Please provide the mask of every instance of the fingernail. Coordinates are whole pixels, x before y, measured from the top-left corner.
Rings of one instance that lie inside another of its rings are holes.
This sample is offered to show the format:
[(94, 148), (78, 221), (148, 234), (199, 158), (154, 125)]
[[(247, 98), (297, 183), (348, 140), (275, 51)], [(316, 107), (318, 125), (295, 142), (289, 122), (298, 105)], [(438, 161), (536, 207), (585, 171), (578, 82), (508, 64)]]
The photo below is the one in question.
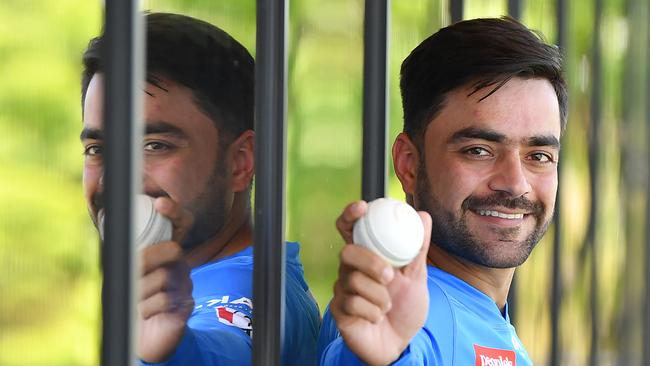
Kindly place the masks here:
[(394, 275), (394, 271), (392, 267), (390, 266), (386, 266), (382, 273), (382, 281), (383, 279), (384, 283), (388, 283), (392, 280)]

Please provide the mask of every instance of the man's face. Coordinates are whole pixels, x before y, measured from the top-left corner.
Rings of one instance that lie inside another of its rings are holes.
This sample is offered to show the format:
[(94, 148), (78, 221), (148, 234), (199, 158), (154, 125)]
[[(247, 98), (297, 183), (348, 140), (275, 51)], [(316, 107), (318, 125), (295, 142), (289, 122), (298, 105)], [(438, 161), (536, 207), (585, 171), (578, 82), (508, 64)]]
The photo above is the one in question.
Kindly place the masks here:
[(426, 128), (423, 141), (424, 163), (419, 166), (414, 202), (417, 208), (427, 210), (433, 218), (432, 243), (459, 257), (484, 266), (496, 268), (510, 268), (522, 264), (546, 230), (553, 214), (557, 185), (557, 164), (559, 156), (560, 125), (558, 99), (552, 86), (547, 80), (513, 78), (492, 95), (479, 102), (481, 98), (491, 91), (489, 87), (471, 95), (471, 88), (460, 88), (449, 93), (442, 109)]
[[(228, 188), (224, 152), (218, 148), (219, 133), (213, 121), (197, 107), (190, 90), (166, 78), (160, 78), (158, 86), (146, 83), (144, 108), (145, 130), (143, 142), (143, 192), (151, 197), (168, 196), (194, 214), (194, 225), (189, 231), (183, 244), (187, 248), (197, 245), (214, 236), (223, 225), (232, 199), (232, 193)], [(84, 193), (93, 222), (97, 225), (97, 215), (103, 207), (103, 154), (103, 93), (104, 83), (102, 74), (95, 74), (88, 88), (84, 105), (83, 130), (81, 136), (85, 157), (83, 177)]]

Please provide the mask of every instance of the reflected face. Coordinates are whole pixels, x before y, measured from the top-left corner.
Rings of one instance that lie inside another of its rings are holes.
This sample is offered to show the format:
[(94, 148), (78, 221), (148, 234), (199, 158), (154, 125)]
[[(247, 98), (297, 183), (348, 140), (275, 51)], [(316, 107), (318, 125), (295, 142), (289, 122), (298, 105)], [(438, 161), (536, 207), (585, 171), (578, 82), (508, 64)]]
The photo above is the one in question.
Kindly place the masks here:
[(559, 158), (560, 118), (557, 96), (552, 86), (547, 80), (513, 78), (492, 95), (479, 102), (492, 88), (482, 89), (470, 96), (471, 88), (460, 88), (449, 93), (441, 111), (428, 125), (424, 135), (424, 164), (420, 164), (414, 200), (416, 207), (428, 211), (433, 218), (432, 243), (459, 257), (484, 266), (496, 268), (510, 268), (522, 264), (545, 232), (552, 217), (557, 189), (557, 163)]
[[(168, 196), (194, 214), (195, 221), (183, 244), (187, 248), (197, 245), (214, 236), (224, 224), (232, 194), (227, 184), (224, 149), (219, 149), (219, 132), (214, 122), (196, 106), (191, 90), (165, 78), (159, 78), (158, 85), (146, 84), (144, 106), (145, 128), (143, 143), (143, 192), (151, 197)], [(95, 74), (89, 84), (84, 105), (83, 130), (81, 136), (85, 157), (83, 175), (84, 192), (90, 215), (96, 226), (98, 212), (102, 209), (103, 179), (103, 74)]]

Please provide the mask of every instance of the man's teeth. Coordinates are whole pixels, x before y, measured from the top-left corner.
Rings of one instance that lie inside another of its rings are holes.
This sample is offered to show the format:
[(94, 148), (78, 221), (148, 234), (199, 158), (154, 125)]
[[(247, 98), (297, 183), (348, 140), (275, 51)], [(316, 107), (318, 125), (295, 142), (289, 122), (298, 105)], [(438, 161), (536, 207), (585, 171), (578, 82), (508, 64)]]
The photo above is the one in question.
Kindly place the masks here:
[(514, 214), (508, 214), (492, 210), (479, 210), (478, 213), (482, 216), (490, 216), (497, 217), (505, 219), (522, 219), (524, 215), (524, 214), (520, 213)]

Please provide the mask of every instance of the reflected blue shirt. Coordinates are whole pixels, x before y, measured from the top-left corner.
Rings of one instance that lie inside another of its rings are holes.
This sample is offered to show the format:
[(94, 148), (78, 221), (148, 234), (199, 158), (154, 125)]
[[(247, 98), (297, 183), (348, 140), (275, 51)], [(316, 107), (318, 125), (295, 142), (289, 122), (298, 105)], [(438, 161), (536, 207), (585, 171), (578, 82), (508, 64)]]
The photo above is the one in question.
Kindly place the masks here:
[[(452, 365), (465, 366), (469, 365), (500, 366), (533, 366), (512, 325), (506, 307), (504, 316), (494, 301), (485, 294), (460, 279), (433, 266), (428, 266), (429, 311), (424, 327), (418, 331), (398, 360), (393, 365)], [(353, 354), (345, 344), (328, 309), (325, 314), (318, 342), (318, 352), (321, 365), (364, 365), (361, 361)]]
[[(172, 356), (167, 361), (157, 364), (152, 364), (141, 361), (141, 365), (182, 366), (251, 365), (252, 338), (253, 332), (251, 321), (253, 316), (252, 292), (253, 282), (253, 248), (249, 247), (235, 254), (195, 268), (191, 272), (195, 308), (188, 321), (184, 337)], [(295, 243), (286, 243), (285, 300), (285, 332), (282, 355), (282, 365), (316, 365), (316, 342), (320, 321), (318, 307), (305, 282), (303, 268), (299, 260), (299, 245)]]

